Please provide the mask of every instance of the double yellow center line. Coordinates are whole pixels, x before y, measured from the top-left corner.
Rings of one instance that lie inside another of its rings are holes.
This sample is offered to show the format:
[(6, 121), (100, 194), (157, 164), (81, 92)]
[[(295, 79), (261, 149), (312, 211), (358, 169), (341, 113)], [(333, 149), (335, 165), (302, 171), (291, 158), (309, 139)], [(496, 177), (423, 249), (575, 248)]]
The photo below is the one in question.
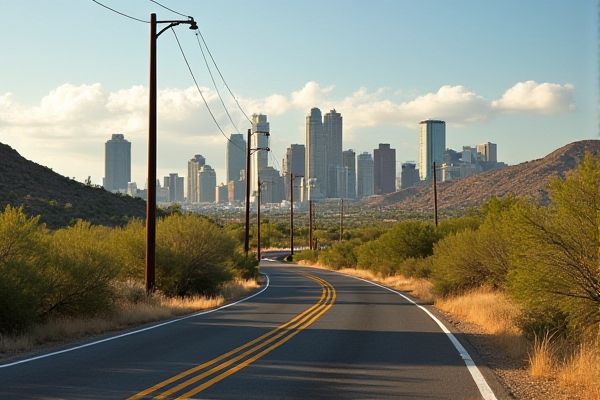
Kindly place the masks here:
[(316, 321), (332, 307), (336, 297), (336, 292), (333, 286), (323, 279), (311, 274), (305, 274), (306, 277), (322, 285), (322, 292), (318, 301), (312, 306), (285, 323), (249, 342), (215, 358), (178, 374), (132, 396), (127, 400), (140, 399), (151, 397), (161, 399), (170, 398), (187, 399), (246, 367), (283, 344), (308, 327)]

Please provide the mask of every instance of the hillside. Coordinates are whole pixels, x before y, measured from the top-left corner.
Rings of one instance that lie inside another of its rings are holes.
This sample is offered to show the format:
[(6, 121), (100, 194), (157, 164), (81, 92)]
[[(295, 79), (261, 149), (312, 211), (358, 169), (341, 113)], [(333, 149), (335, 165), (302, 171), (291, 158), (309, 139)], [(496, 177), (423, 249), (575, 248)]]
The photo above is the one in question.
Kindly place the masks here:
[(101, 188), (91, 187), (65, 177), (54, 172), (50, 169), (25, 159), (16, 151), (9, 146), (0, 143), (0, 209), (4, 209), (9, 204), (15, 206), (23, 206), (28, 215), (41, 215), (41, 219), (51, 227), (64, 226), (79, 218), (87, 220), (95, 224), (108, 225), (117, 225), (125, 223), (132, 217), (145, 218), (145, 204), (144, 200), (112, 194)]
[[(569, 144), (551, 153), (543, 158), (496, 170), (486, 172), (460, 180), (438, 183), (438, 205), (440, 210), (458, 210), (482, 204), (492, 196), (502, 197), (510, 193), (530, 198), (542, 204), (548, 202), (548, 181), (555, 176), (563, 176), (568, 171), (573, 169), (582, 159), (586, 151), (600, 153), (600, 140), (584, 140)], [(366, 201), (369, 206), (380, 207), (384, 206), (393, 207), (408, 211), (421, 212), (432, 210), (433, 189), (431, 184), (422, 185), (418, 187), (405, 189), (398, 192), (382, 196), (373, 196)]]

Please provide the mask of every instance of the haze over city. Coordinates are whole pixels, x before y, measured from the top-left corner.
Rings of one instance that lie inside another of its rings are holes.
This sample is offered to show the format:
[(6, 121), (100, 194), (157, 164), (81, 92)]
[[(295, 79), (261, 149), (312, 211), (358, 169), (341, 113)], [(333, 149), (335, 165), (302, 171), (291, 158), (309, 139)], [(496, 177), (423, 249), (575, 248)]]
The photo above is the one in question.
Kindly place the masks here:
[[(573, 140), (597, 137), (596, 3), (589, 1), (574, 2), (518, 1), (485, 4), (475, 1), (447, 2), (407, 2), (385, 1), (348, 5), (344, 2), (241, 2), (191, 3), (173, 0), (172, 6), (196, 17), (201, 30), (225, 78), (246, 112), (267, 114), (271, 127), (271, 165), (281, 161), (291, 143), (304, 143), (305, 118), (313, 106), (325, 112), (334, 108), (344, 117), (344, 148), (371, 152), (381, 143), (390, 143), (396, 150), (396, 161), (418, 161), (419, 120), (437, 117), (447, 122), (447, 147), (456, 148), (490, 141), (498, 144), (498, 158), (510, 164), (540, 157)], [(7, 56), (1, 67), (3, 82), (0, 88), (0, 140), (30, 158), (83, 182), (90, 175), (93, 183), (102, 184), (104, 164), (103, 143), (117, 132), (132, 142), (132, 181), (144, 183), (146, 166), (148, 28), (88, 2), (51, 2), (14, 2), (3, 4), (4, 23), (0, 28)], [(225, 181), (225, 140), (211, 120), (190, 77), (173, 36), (167, 31), (159, 41), (158, 154), (158, 177), (177, 172), (184, 177), (189, 159), (195, 154), (203, 154), (216, 171), (217, 183)], [(223, 111), (192, 33), (180, 32), (180, 38), (194, 72), (220, 125), (228, 136), (236, 131)], [(148, 2), (119, 3), (121, 11), (145, 20), (154, 9)], [(238, 131), (245, 132), (249, 125), (230, 97), (224, 97)], [(35, 30), (23, 23), (23, 14), (35, 22)], [(169, 11), (159, 10), (159, 18), (170, 18)]]

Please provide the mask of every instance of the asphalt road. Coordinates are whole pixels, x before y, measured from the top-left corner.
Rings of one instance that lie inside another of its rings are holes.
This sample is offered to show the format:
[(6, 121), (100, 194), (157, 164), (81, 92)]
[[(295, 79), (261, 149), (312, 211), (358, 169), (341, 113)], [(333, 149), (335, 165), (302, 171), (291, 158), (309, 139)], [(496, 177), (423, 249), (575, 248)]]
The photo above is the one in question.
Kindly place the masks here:
[(44, 357), (28, 361), (27, 356), (0, 365), (0, 399), (58, 399), (183, 398), (238, 399), (377, 399), (393, 398), (412, 399), (457, 399), (504, 398), (502, 390), (487, 370), (472, 363), (470, 356), (475, 356), (470, 348), (457, 350), (450, 336), (423, 310), (397, 294), (383, 288), (333, 272), (263, 261), (261, 269), (270, 279), (269, 287), (257, 296), (224, 309), (113, 339), (110, 335), (104, 337), (109, 340), (71, 351), (69, 346), (53, 350), (68, 350), (48, 357), (47, 353), (28, 355)]

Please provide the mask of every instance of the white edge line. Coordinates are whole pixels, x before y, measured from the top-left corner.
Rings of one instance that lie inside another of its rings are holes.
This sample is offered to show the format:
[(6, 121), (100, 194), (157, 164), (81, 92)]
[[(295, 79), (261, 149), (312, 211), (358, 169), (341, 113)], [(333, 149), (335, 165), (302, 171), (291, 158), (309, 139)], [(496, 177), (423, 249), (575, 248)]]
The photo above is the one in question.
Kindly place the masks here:
[(324, 270), (342, 275), (359, 280), (395, 293), (419, 308), (427, 314), (441, 329), (446, 335), (460, 355), (468, 369), (484, 400), (498, 400), (468, 352), (452, 332), (434, 315), (426, 308), (420, 305), (402, 293), (383, 285), (358, 277), (336, 271)]
[(114, 336), (95, 341), (81, 345), (53, 352), (13, 362), (5, 364), (0, 364), (0, 369), (7, 368), (18, 365), (66, 353), (107, 342), (147, 331), (188, 319), (219, 311), (246, 301), (259, 295), (265, 291), (269, 287), (270, 281), (268, 274), (260, 273), (266, 277), (266, 284), (260, 291), (249, 296), (232, 303), (227, 304), (211, 310), (201, 311), (154, 325)]

